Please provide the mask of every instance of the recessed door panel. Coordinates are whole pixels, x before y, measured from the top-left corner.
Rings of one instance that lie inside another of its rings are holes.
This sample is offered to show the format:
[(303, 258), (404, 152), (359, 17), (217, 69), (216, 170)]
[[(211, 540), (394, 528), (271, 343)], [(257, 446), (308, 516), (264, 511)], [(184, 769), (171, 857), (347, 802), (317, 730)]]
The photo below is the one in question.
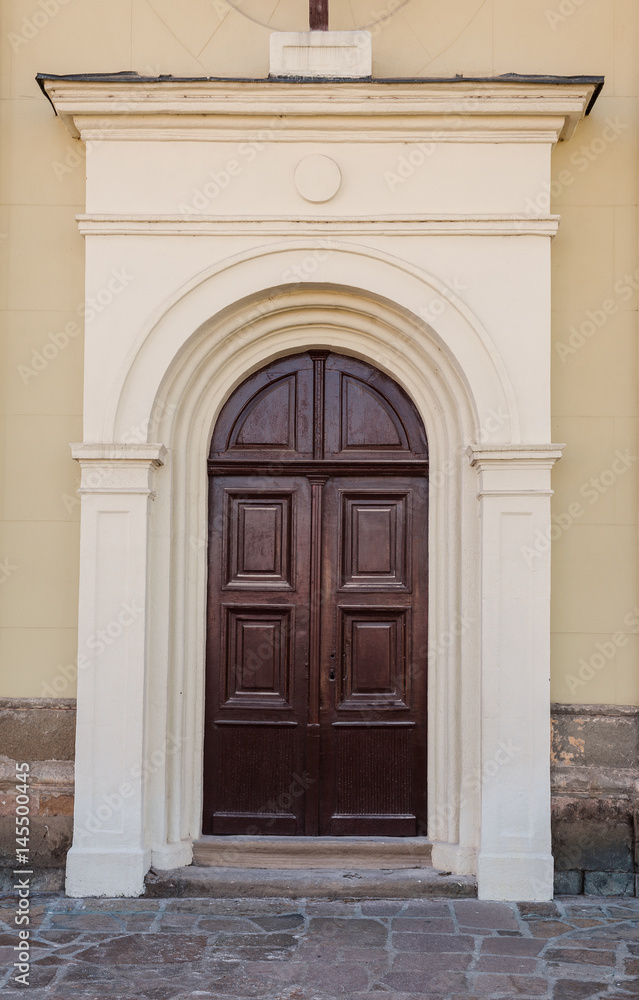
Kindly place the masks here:
[(407, 449), (407, 440), (400, 419), (380, 393), (363, 381), (347, 375), (341, 374), (341, 418), (340, 437), (341, 451), (367, 449), (372, 448)]
[(226, 678), (224, 707), (253, 708), (269, 711), (275, 708), (290, 708), (290, 693), (293, 681), (292, 643), (295, 633), (295, 621), (294, 608), (277, 608), (260, 606), (242, 607), (225, 605), (225, 632), (223, 640), (226, 651)]
[(222, 458), (232, 466), (235, 462), (256, 461), (310, 457), (313, 452), (313, 361), (307, 353), (277, 360), (251, 376), (238, 387), (224, 406), (215, 426), (209, 459)]
[(297, 377), (295, 373), (281, 379), (273, 385), (269, 385), (256, 394), (246, 405), (238, 417), (231, 431), (228, 450), (241, 449), (251, 449), (267, 447), (295, 451), (297, 426), (296, 401)]
[(414, 726), (396, 725), (354, 724), (337, 725), (334, 732), (336, 779), (335, 784), (334, 811), (331, 817), (331, 835), (363, 835), (374, 826), (378, 836), (415, 835), (416, 829), (412, 788), (412, 771)]
[(295, 769), (298, 753), (295, 727), (229, 723), (221, 725), (220, 758), (216, 772), (216, 789), (215, 806), (209, 822), (212, 834), (294, 834), (298, 828), (299, 796), (295, 798), (291, 789), (295, 790)]
[(410, 625), (410, 608), (339, 608), (340, 624), (340, 658), (342, 663), (341, 694), (337, 707), (337, 711), (358, 710), (369, 710), (372, 706), (403, 709), (408, 707), (407, 703)]
[(410, 494), (390, 495), (382, 491), (371, 494), (343, 494), (340, 533), (342, 541), (341, 552), (341, 586), (346, 589), (367, 590), (407, 589), (410, 583), (410, 550), (408, 544), (410, 529)]
[(291, 589), (293, 584), (295, 542), (294, 535), (294, 493), (288, 492), (282, 495), (272, 494), (265, 490), (258, 490), (252, 495), (246, 492), (238, 494), (230, 489), (226, 495), (227, 550), (226, 555), (226, 587), (252, 590), (256, 588)]
[(427, 447), (422, 424), (414, 406), (397, 384), (382, 373), (363, 362), (337, 355), (329, 355), (325, 367), (325, 454), (348, 461), (379, 457), (380, 459), (403, 458), (413, 455), (427, 456)]

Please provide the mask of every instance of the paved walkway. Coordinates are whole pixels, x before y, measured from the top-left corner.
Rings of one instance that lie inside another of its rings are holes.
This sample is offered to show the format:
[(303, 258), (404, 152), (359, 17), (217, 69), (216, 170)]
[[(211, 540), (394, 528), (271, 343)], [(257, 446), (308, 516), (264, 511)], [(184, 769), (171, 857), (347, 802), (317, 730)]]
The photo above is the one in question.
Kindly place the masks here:
[[(14, 997), (26, 990), (29, 1000), (132, 1000), (137, 997), (152, 1000), (247, 1000), (325, 1000), (381, 997), (385, 1000), (488, 1000), (492, 998), (543, 998), (562, 1000), (639, 998), (639, 900), (563, 898), (554, 903), (506, 904), (459, 900), (361, 901), (357, 902), (199, 899), (71, 900), (55, 896), (32, 900), (31, 974), (29, 988), (15, 985), (12, 971), (2, 971), (3, 996)], [(0, 899), (0, 955), (3, 970), (8, 970), (16, 955), (15, 901)]]

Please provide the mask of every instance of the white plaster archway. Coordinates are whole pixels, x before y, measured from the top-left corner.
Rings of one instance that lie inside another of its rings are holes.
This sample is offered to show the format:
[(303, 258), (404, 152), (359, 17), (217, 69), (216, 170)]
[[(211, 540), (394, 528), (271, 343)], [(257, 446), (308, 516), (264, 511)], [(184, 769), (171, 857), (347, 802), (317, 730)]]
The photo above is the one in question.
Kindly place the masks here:
[[(173, 650), (157, 688), (169, 690), (166, 709), (171, 733), (188, 741), (188, 750), (169, 759), (165, 781), (173, 791), (165, 828), (170, 850), (155, 841), (154, 863), (169, 866), (190, 854), (188, 845), (201, 829), (201, 773), (203, 722), (206, 523), (206, 457), (215, 420), (225, 400), (244, 378), (278, 356), (313, 347), (328, 347), (365, 358), (395, 378), (416, 402), (425, 424), (430, 443), (432, 552), (430, 626), (431, 643), (430, 698), (429, 832), (443, 865), (460, 872), (474, 872), (477, 833), (476, 794), (466, 797), (461, 811), (461, 786), (478, 769), (479, 747), (466, 753), (467, 775), (461, 773), (460, 729), (478, 741), (476, 711), (479, 687), (477, 654), (479, 614), (476, 581), (465, 581), (468, 592), (462, 597), (461, 546), (478, 547), (474, 494), (464, 497), (463, 478), (474, 487), (475, 476), (468, 470), (465, 449), (471, 441), (509, 441), (519, 425), (514, 395), (502, 362), (488, 336), (468, 310), (443, 283), (387, 255), (340, 246), (314, 249), (307, 242), (301, 248), (312, 256), (321, 252), (324, 268), (321, 285), (272, 286), (299, 258), (300, 246), (274, 248), (233, 261), (193, 280), (147, 334), (145, 330), (119, 397), (116, 436), (127, 438), (126, 428), (139, 426), (137, 407), (144, 392), (151, 397), (150, 372), (166, 372), (143, 418), (149, 440), (161, 440), (169, 449), (172, 474), (170, 513), (172, 539), (189, 539), (188, 547), (175, 546), (171, 554), (171, 579), (181, 595), (186, 580), (198, 580), (192, 601), (186, 600), (180, 612), (152, 596), (151, 605), (164, 607), (149, 632), (160, 640), (150, 662), (159, 663), (163, 650)], [(182, 344), (185, 329), (205, 315), (212, 301), (224, 307)], [(151, 582), (167, 579), (164, 560), (150, 575)], [(149, 719), (150, 748), (163, 738)], [(233, 297), (233, 289), (257, 288), (238, 303)], [(469, 704), (463, 708), (461, 663), (468, 664), (463, 679)], [(456, 526), (466, 498), (469, 506), (464, 526)], [(173, 635), (163, 635), (161, 622), (174, 622)], [(157, 475), (157, 490), (168, 475), (168, 469)], [(177, 665), (186, 662), (196, 665), (184, 674)], [(325, 281), (332, 274), (342, 282), (332, 287)], [(422, 315), (432, 316), (437, 329), (427, 326)], [(177, 343), (181, 347), (167, 363), (166, 358)], [(189, 735), (183, 732), (184, 719), (190, 720)], [(458, 348), (462, 361), (455, 357), (450, 344)], [(166, 535), (167, 521), (157, 535)]]
[[(299, 259), (299, 246), (233, 261), (236, 272), (230, 289), (226, 267), (200, 276), (170, 302), (149, 330), (142, 331), (117, 394), (105, 393), (104, 426), (111, 425), (111, 448), (77, 447), (92, 499), (141, 489), (133, 483), (125, 487), (126, 467), (139, 478), (141, 466), (164, 463), (153, 475), (153, 492), (144, 577), (144, 661), (120, 669), (143, 670), (141, 704), (131, 706), (130, 726), (138, 729), (137, 753), (156, 764), (140, 771), (138, 844), (130, 844), (138, 884), (150, 862), (163, 869), (189, 863), (201, 825), (207, 498), (206, 456), (217, 413), (234, 388), (249, 374), (278, 356), (321, 346), (367, 359), (395, 378), (415, 401), (427, 429), (431, 458), (431, 566), (429, 686), (429, 834), (434, 843), (434, 863), (462, 874), (475, 872), (481, 841), (481, 762), (486, 753), (481, 726), (481, 565), (467, 554), (481, 551), (476, 475), (469, 465), (465, 450), (476, 442), (503, 455), (506, 447), (515, 462), (539, 463), (516, 439), (519, 426), (513, 391), (499, 356), (481, 326), (443, 284), (376, 254), (321, 248), (331, 267), (323, 269), (321, 283), (272, 284), (289, 260)], [(110, 831), (92, 831), (85, 819), (101, 808), (94, 759), (85, 790), (79, 772), (77, 832), (69, 858), (70, 884), (99, 848), (94, 845)], [(125, 746), (120, 759), (123, 780), (137, 768)], [(121, 823), (121, 839), (128, 839), (129, 822)], [(342, 278), (329, 285), (326, 270)], [(91, 726), (90, 713), (84, 712), (80, 723)], [(250, 291), (238, 301), (237, 288)], [(211, 317), (213, 302), (222, 307)], [(434, 316), (431, 326), (421, 317)]]
[[(167, 709), (171, 731), (178, 734), (181, 718), (192, 721), (186, 767), (172, 756), (166, 777), (167, 787), (184, 789), (179, 809), (175, 794), (167, 825), (167, 842), (178, 845), (198, 836), (201, 823), (201, 772), (203, 719), (206, 544), (206, 457), (217, 413), (234, 388), (253, 371), (277, 357), (314, 347), (325, 347), (367, 359), (392, 375), (412, 395), (424, 420), (430, 442), (433, 489), (430, 496), (433, 558), (430, 617), (431, 645), (430, 782), (430, 836), (438, 842), (459, 845), (460, 824), (472, 829), (476, 801), (467, 801), (464, 816), (460, 818), (461, 756), (459, 725), (477, 737), (477, 646), (479, 615), (476, 587), (470, 587), (464, 603), (459, 585), (462, 539), (471, 547), (478, 544), (474, 494), (464, 490), (464, 482), (475, 485), (464, 450), (476, 430), (476, 407), (450, 358), (420, 320), (377, 298), (365, 297), (361, 291), (311, 286), (294, 292), (272, 290), (266, 299), (248, 299), (223, 318), (206, 322), (191, 340), (170, 368), (153, 405), (159, 416), (157, 436), (169, 446), (170, 462), (157, 476), (158, 497), (162, 478), (171, 476), (171, 539), (189, 539), (189, 546), (174, 546), (171, 555), (171, 589), (181, 594), (186, 580), (197, 580), (195, 590), (179, 615), (169, 606), (159, 612), (158, 619), (175, 623), (169, 646)], [(453, 851), (456, 870), (475, 870), (473, 840)], [(174, 865), (175, 853), (159, 846), (154, 856), (156, 864)], [(166, 643), (163, 635), (150, 662), (157, 663)], [(468, 493), (470, 519), (463, 515), (464, 493)], [(150, 580), (167, 579), (158, 565)], [(167, 519), (157, 531), (158, 537), (167, 536)], [(197, 665), (185, 673), (179, 670), (180, 662)], [(465, 532), (454, 521), (466, 519)], [(462, 687), (466, 687), (467, 704), (464, 709)], [(469, 664), (462, 680), (461, 662)], [(183, 691), (184, 713), (179, 705)]]
[[(407, 345), (416, 340), (416, 332), (428, 328), (430, 351), (441, 351), (456, 371), (473, 411), (477, 440), (520, 441), (518, 402), (507, 369), (488, 332), (451, 287), (420, 267), (374, 247), (348, 243), (343, 240), (313, 239), (282, 241), (246, 251), (226, 259), (193, 276), (158, 307), (130, 344), (119, 371), (114, 374), (112, 392), (99, 394), (95, 415), (90, 398), (88, 419), (103, 440), (121, 440), (129, 430), (151, 416), (160, 394), (159, 379), (165, 379), (177, 352), (188, 349), (184, 331), (199, 331), (214, 317), (220, 326), (214, 349), (233, 355), (255, 322), (272, 310), (267, 301), (273, 296), (305, 287), (299, 276), (306, 264), (308, 286), (355, 292), (413, 318), (414, 327), (402, 334)], [(503, 415), (494, 430), (483, 429), (480, 416), (493, 410)], [(243, 302), (248, 306), (240, 326), (231, 318)], [(382, 353), (378, 363), (393, 375), (392, 360)]]

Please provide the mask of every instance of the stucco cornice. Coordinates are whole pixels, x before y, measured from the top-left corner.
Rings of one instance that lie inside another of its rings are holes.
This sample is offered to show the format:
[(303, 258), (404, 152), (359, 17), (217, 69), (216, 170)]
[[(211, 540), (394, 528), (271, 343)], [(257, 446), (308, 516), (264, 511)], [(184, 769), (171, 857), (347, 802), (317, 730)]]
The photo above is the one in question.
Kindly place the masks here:
[(469, 447), (466, 452), (471, 465), (477, 471), (479, 478), (479, 489), (477, 495), (479, 499), (494, 498), (501, 500), (505, 498), (548, 498), (552, 496), (549, 475), (554, 465), (561, 457), (564, 444), (501, 444), (491, 445), (483, 444)]
[(71, 445), (72, 457), (79, 462), (81, 469), (81, 483), (78, 493), (99, 495), (114, 494), (119, 496), (130, 495), (140, 495), (154, 499), (155, 495), (152, 488), (153, 474), (156, 468), (164, 464), (167, 450), (162, 444), (128, 443), (78, 443)]
[(72, 135), (86, 139), (233, 139), (243, 132), (268, 128), (272, 141), (295, 141), (301, 138), (338, 141), (408, 139), (459, 141), (555, 141), (569, 138), (581, 117), (586, 114), (602, 85), (601, 77), (585, 77), (464, 79), (337, 82), (331, 80), (315, 82), (264, 80), (181, 80), (173, 78), (147, 79), (128, 74), (100, 77), (57, 77), (40, 74), (37, 80)]
[(71, 444), (72, 457), (81, 462), (96, 462), (100, 463), (113, 462), (135, 462), (159, 466), (163, 464), (167, 451), (164, 445), (151, 443), (90, 443), (82, 442)]
[(180, 236), (232, 236), (257, 233), (279, 236), (315, 235), (319, 232), (331, 235), (406, 235), (533, 236), (554, 237), (557, 233), (560, 216), (551, 215), (534, 218), (527, 216), (450, 216), (446, 217), (402, 216), (383, 216), (372, 218), (311, 216), (294, 219), (282, 217), (262, 216), (257, 227), (255, 218), (246, 217), (191, 215), (138, 216), (81, 214), (76, 217), (81, 234), (85, 236)]
[(482, 444), (469, 446), (466, 451), (471, 465), (480, 470), (493, 468), (547, 466), (552, 467), (561, 457), (565, 444), (502, 444), (492, 445)]

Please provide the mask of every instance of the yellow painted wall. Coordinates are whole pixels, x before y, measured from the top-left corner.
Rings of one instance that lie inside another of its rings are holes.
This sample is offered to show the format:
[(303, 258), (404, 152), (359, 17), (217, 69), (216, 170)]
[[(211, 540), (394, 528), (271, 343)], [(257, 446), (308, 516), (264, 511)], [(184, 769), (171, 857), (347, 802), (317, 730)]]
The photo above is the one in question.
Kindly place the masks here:
[[(413, 0), (400, 7), (402, 0), (332, 0), (336, 28), (352, 28), (351, 8), (366, 22), (372, 13), (396, 12), (373, 29), (375, 76), (493, 75), (508, 72), (536, 74), (604, 74), (607, 84), (590, 118), (581, 124), (573, 141), (555, 151), (552, 208), (564, 217), (554, 248), (553, 440), (568, 443), (555, 474), (552, 679), (554, 700), (639, 704), (639, 592), (637, 576), (637, 282), (637, 245), (639, 69), (639, 4), (634, 0)], [(268, 73), (268, 30), (219, 0), (5, 0), (0, 7), (0, 86), (2, 97), (0, 252), (2, 256), (0, 366), (0, 696), (73, 695), (78, 567), (77, 469), (69, 455), (68, 442), (81, 439), (83, 247), (73, 216), (84, 208), (84, 149), (70, 138), (34, 82), (35, 72), (66, 73), (135, 70), (143, 74), (262, 76)], [(275, 28), (303, 27), (305, 0), (232, 0), (248, 16), (275, 9)]]

